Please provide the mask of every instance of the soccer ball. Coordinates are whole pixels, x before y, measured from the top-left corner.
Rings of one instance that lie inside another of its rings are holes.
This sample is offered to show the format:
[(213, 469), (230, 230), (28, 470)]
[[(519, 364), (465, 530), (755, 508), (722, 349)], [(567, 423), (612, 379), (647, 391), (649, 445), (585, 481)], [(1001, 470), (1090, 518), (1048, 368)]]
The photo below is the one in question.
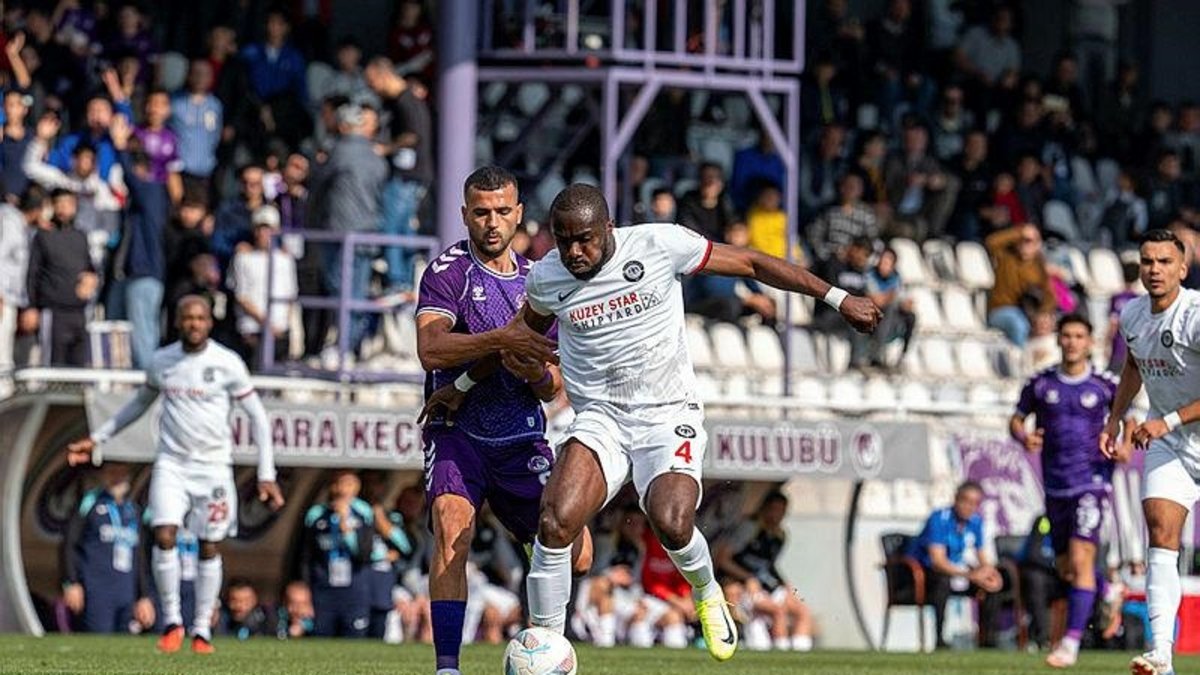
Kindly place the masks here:
[(577, 663), (575, 651), (569, 641), (561, 635), (545, 628), (533, 627), (520, 632), (509, 642), (504, 655), (504, 675), (575, 675)]

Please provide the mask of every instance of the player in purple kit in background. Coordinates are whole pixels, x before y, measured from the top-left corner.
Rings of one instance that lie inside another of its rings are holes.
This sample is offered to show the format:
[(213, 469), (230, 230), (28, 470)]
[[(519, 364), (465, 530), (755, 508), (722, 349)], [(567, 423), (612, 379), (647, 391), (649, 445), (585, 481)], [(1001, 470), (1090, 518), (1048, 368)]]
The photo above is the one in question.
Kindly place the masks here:
[[(1058, 339), (1063, 358), (1059, 365), (1034, 375), (1024, 387), (1010, 423), (1010, 434), (1030, 452), (1041, 453), (1046, 510), (1059, 574), (1071, 586), (1066, 634), (1045, 661), (1050, 667), (1065, 668), (1076, 664), (1080, 642), (1104, 578), (1095, 568), (1105, 510), (1109, 509), (1114, 461), (1103, 457), (1097, 444), (1117, 387), (1115, 376), (1092, 369), (1090, 360), (1093, 344), (1092, 327), (1084, 317), (1072, 314), (1059, 320)], [(1031, 414), (1036, 417), (1036, 431), (1027, 434), (1026, 421)]]
[(178, 204), (184, 194), (181, 174), (182, 162), (178, 153), (178, 140), (174, 131), (166, 125), (171, 116), (171, 102), (169, 94), (163, 90), (153, 90), (148, 94), (144, 105), (145, 125), (135, 129), (134, 134), (149, 162), (149, 179), (154, 183), (166, 184), (173, 203)]
[[(554, 354), (555, 340), (524, 329), (513, 321), (525, 300), (525, 278), (532, 263), (509, 248), (523, 215), (515, 178), (502, 168), (482, 167), (465, 179), (462, 215), (470, 238), (452, 245), (430, 263), (421, 281), (417, 310), (418, 354), (426, 373), (426, 395), (456, 381), (476, 360), (499, 353), (505, 370), (471, 390), (454, 420), (431, 417), (423, 430), (426, 490), (434, 538), (429, 587), (438, 675), (457, 674), (467, 594), (466, 565), (476, 514), (486, 498), (500, 522), (522, 543), (531, 544), (537, 529), (541, 494), (555, 457), (545, 439), (545, 417), (540, 403), (553, 399), (563, 385)], [(590, 540), (585, 532), (575, 545), (575, 569), (582, 574), (590, 565)]]
[(1122, 264), (1125, 289), (1111, 297), (1109, 316), (1109, 329), (1108, 334), (1111, 339), (1111, 346), (1108, 370), (1118, 375), (1124, 364), (1127, 352), (1127, 347), (1124, 338), (1119, 329), (1119, 318), (1122, 310), (1127, 303), (1140, 295), (1134, 288), (1139, 282), (1140, 267), (1137, 261), (1129, 261)]

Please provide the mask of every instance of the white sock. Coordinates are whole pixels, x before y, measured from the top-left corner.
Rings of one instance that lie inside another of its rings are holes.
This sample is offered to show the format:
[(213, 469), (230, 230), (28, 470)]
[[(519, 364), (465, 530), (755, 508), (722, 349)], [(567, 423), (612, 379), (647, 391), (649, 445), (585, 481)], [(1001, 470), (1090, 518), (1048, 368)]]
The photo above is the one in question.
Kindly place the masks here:
[(566, 607), (570, 598), (571, 588), (571, 546), (556, 549), (544, 547), (539, 540), (535, 539), (531, 564), (531, 570), (527, 578), (528, 599), (531, 625), (549, 629), (561, 634), (565, 631), (566, 615)]
[(402, 617), (399, 611), (393, 609), (387, 614), (385, 626), (384, 642), (388, 644), (400, 644), (404, 642), (404, 627)]
[(180, 589), (181, 567), (178, 549), (174, 548), (164, 550), (155, 545), (152, 549), (151, 557), (153, 574), (163, 614), (163, 626), (182, 625)]
[(654, 643), (654, 636), (653, 631), (648, 622), (644, 621), (639, 621), (630, 625), (628, 633), (628, 639), (631, 646), (643, 648), (653, 647)]
[(807, 652), (812, 650), (813, 646), (813, 638), (809, 635), (794, 635), (791, 640), (791, 648), (795, 651)]
[(611, 647), (615, 645), (616, 640), (617, 622), (615, 614), (609, 613), (598, 617), (596, 624), (597, 631), (593, 641), (597, 647)]
[(664, 646), (674, 649), (682, 649), (688, 646), (686, 627), (683, 623), (666, 625), (662, 630), (662, 642)]
[(1147, 559), (1147, 606), (1154, 642), (1155, 650), (1159, 656), (1170, 661), (1172, 657), (1177, 613), (1181, 601), (1182, 593), (1178, 569), (1179, 551), (1151, 547)]
[(692, 537), (689, 543), (681, 549), (674, 551), (670, 550), (666, 551), (680, 572), (687, 580), (693, 588), (693, 596), (698, 599), (705, 600), (722, 596), (721, 587), (715, 582), (711, 555), (707, 541), (697, 528), (694, 528)]
[(1064, 635), (1059, 644), (1059, 649), (1060, 649), (1074, 656), (1078, 655), (1080, 647), (1080, 639)]
[(193, 635), (211, 640), (211, 628), (213, 612), (217, 604), (222, 583), (223, 569), (223, 558), (219, 555), (209, 559), (201, 559), (198, 564), (195, 586), (195, 615), (193, 627)]
[(784, 651), (791, 649), (791, 641), (789, 637), (786, 636), (773, 639), (774, 649)]
[(756, 617), (746, 625), (743, 638), (745, 646), (749, 649), (755, 651), (765, 651), (771, 648), (771, 639), (767, 622), (762, 617)]

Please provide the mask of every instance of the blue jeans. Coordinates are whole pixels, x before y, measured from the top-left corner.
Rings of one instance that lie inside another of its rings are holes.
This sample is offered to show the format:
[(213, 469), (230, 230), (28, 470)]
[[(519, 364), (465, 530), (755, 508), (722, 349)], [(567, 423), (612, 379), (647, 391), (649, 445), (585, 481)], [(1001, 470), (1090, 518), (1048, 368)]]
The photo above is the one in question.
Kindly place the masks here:
[(1026, 345), (1031, 329), (1030, 321), (1022, 309), (1015, 306), (1006, 306), (996, 308), (989, 313), (987, 319), (988, 326), (1002, 331), (1013, 344), (1022, 348)]
[(139, 277), (125, 281), (125, 302), (127, 315), (133, 326), (132, 341), (132, 355), (135, 368), (144, 369), (149, 366), (153, 353), (159, 347), (161, 326), (161, 309), (164, 290), (162, 281), (152, 277)]
[[(382, 195), (382, 219), (381, 230), (384, 234), (395, 235), (413, 234), (416, 230), (414, 226), (419, 209), (428, 188), (420, 183), (393, 177), (385, 186)], [(406, 247), (390, 246), (383, 251), (388, 268), (388, 287), (395, 289), (410, 289), (413, 284), (413, 252)]]
[[(360, 247), (354, 253), (351, 267), (350, 292), (349, 297), (353, 300), (366, 300), (371, 276), (371, 264), (373, 256)], [(322, 261), (325, 267), (327, 288), (331, 297), (340, 298), (342, 286), (341, 253), (342, 245), (336, 244), (324, 244), (322, 252)], [(350, 351), (355, 352), (367, 332), (372, 316), (361, 312), (350, 312), (348, 326), (338, 326), (339, 336), (343, 330), (348, 331), (349, 340), (347, 344)]]

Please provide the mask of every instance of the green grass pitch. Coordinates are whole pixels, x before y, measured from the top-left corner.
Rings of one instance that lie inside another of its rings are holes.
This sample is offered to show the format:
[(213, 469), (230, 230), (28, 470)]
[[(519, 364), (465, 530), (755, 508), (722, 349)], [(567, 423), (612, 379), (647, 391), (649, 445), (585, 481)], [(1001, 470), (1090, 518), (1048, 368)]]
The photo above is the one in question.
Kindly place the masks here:
[[(20, 636), (0, 636), (0, 673), (151, 673), (267, 675), (337, 675), (354, 673), (386, 675), (426, 675), (433, 672), (432, 647), (425, 645), (390, 646), (375, 642), (314, 640), (286, 642), (263, 638), (241, 643), (226, 639), (216, 640), (217, 654), (203, 657), (184, 651), (174, 655), (155, 654), (152, 637), (53, 636), (40, 639)], [(1054, 672), (1042, 664), (1042, 656), (1000, 652), (977, 652), (924, 655), (818, 651), (810, 654), (742, 652), (725, 664), (714, 663), (702, 649), (681, 650), (616, 648), (603, 650), (579, 646), (580, 675), (701, 675), (707, 673), (768, 675), (821, 674), (937, 675)], [(465, 675), (490, 675), (501, 672), (502, 647), (471, 646), (464, 648), (463, 671)], [(1109, 652), (1085, 652), (1078, 667), (1068, 672), (1082, 675), (1127, 673), (1128, 654)], [(1177, 659), (1178, 672), (1200, 672), (1200, 656)]]

